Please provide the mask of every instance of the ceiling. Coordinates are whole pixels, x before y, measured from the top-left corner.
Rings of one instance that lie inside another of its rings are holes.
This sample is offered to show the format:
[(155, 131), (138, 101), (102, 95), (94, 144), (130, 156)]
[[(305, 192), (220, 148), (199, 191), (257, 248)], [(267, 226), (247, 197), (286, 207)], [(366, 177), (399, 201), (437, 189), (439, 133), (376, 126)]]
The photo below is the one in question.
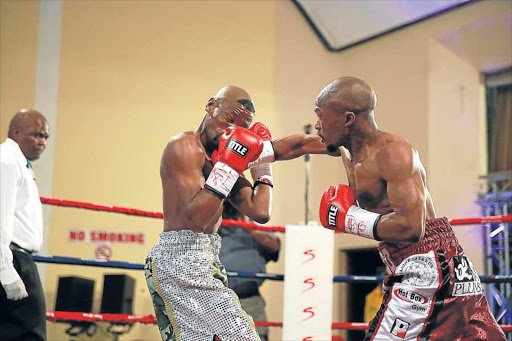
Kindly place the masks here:
[[(412, 1), (392, 0), (336, 1), (328, 0), (292, 0), (327, 49), (335, 52), (342, 51), (389, 33), (449, 11), (456, 10), (470, 4), (479, 2), (479, 0), (416, 0)], [(476, 16), (461, 27), (452, 27), (439, 33), (434, 38), (461, 58), (473, 64), (483, 72), (491, 72), (512, 66), (512, 1), (508, 9), (502, 12), (494, 10), (492, 15)]]
[(292, 0), (328, 49), (332, 51), (339, 51), (398, 29), (467, 4), (472, 0), (418, 0), (412, 1), (390, 0), (341, 1), (323, 0)]

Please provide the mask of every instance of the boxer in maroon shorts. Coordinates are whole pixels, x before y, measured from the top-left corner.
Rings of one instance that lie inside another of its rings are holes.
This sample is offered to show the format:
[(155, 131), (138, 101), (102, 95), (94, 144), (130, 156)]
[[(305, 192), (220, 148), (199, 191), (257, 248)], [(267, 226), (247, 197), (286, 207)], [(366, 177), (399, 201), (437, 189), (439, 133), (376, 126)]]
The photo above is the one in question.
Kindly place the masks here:
[(426, 172), (415, 149), (406, 139), (380, 130), (375, 122), (374, 111), (377, 101), (374, 90), (364, 81), (351, 77), (342, 77), (332, 82), (323, 89), (317, 97), (315, 110), (318, 119), (315, 127), (329, 152), (340, 150), (350, 185), (331, 186), (325, 191), (320, 204), (320, 219), (323, 227), (380, 241), (379, 250), (383, 260), (393, 273), (384, 280), (384, 299), (380, 309), (371, 323), (365, 340), (444, 340), (449, 341), (468, 340), (506, 340), (504, 334), (491, 313), (483, 292), (479, 278), (471, 262), (464, 254), (446, 218), (437, 218), (431, 196), (426, 186)]
[(425, 235), (421, 241), (414, 244), (400, 244), (385, 242), (380, 243), (379, 250), (382, 259), (393, 273), (384, 280), (384, 302), (371, 323), (366, 340), (388, 340), (391, 334), (399, 339), (410, 340), (452, 340), (504, 340), (504, 335), (491, 313), (478, 276), (471, 262), (464, 254), (446, 217), (426, 221)]

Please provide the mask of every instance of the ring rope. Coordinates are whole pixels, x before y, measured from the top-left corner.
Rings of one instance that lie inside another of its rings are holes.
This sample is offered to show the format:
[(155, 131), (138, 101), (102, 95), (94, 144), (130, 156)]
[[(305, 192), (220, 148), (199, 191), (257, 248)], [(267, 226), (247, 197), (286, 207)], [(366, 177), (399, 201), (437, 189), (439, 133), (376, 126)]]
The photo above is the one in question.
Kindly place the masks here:
[[(156, 317), (153, 315), (137, 315), (115, 314), (101, 314), (91, 313), (73, 312), (51, 311), (46, 311), (46, 319), (51, 322), (108, 322), (116, 324), (133, 324), (137, 323), (148, 324), (156, 324)], [(355, 330), (364, 330), (368, 329), (368, 323), (354, 322), (332, 322), (332, 329)], [(284, 323), (280, 322), (276, 322), (254, 321), (255, 326), (282, 327)], [(500, 325), (504, 332), (508, 332), (512, 331), (512, 325)]]
[[(144, 270), (144, 264), (140, 263), (136, 263), (119, 261), (111, 261), (69, 257), (37, 254), (32, 257), (35, 262), (59, 264), (78, 265), (98, 267), (119, 268), (133, 270)], [(264, 278), (264, 279), (280, 281), (284, 280), (284, 275), (267, 273), (256, 273), (248, 271), (226, 271), (228, 277), (256, 278)]]
[[(338, 275), (333, 277), (333, 283), (338, 283), (342, 282), (347, 283), (377, 283), (383, 281), (385, 277), (383, 276), (372, 276), (350, 275)], [(512, 275), (479, 275), (481, 283), (512, 283)]]
[[(112, 261), (89, 259), (70, 257), (46, 255), (37, 254), (33, 256), (34, 261), (44, 263), (79, 265), (99, 267), (120, 268), (134, 270), (144, 270), (144, 264), (140, 263), (125, 262), (119, 261)], [(247, 271), (232, 271), (230, 270), (226, 272), (228, 277), (255, 278), (261, 278), (270, 280), (283, 281), (284, 279), (284, 274), (258, 273)], [(354, 283), (377, 283), (383, 280), (385, 276), (365, 276), (343, 275), (333, 276), (333, 282), (337, 283), (341, 282)], [(512, 283), (512, 275), (493, 275), (489, 276), (479, 276), (482, 283), (492, 283), (496, 282), (501, 283)]]
[[(154, 211), (149, 211), (137, 209), (118, 206), (97, 204), (84, 202), (50, 198), (40, 196), (41, 203), (54, 206), (78, 208), (89, 210), (114, 213), (119, 213), (128, 215), (163, 219), (163, 213)], [(238, 227), (246, 229), (255, 229), (270, 232), (278, 232), (285, 233), (285, 227), (283, 226), (262, 225), (255, 223), (245, 222), (227, 219), (223, 219), (222, 222), (223, 226), (234, 227)]]
[[(90, 210), (126, 214), (126, 215), (139, 216), (154, 218), (163, 218), (163, 213), (154, 211), (149, 211), (137, 209), (118, 206), (97, 204), (92, 203), (44, 197), (40, 197), (42, 203), (55, 206), (79, 208)], [(510, 215), (504, 215), (468, 218), (454, 219), (450, 220), (450, 225), (484, 224), (489, 223), (512, 223), (512, 214)], [(254, 229), (266, 231), (280, 232), (284, 233), (286, 229), (284, 226), (261, 225), (256, 223), (244, 222), (235, 220), (223, 219), (222, 222), (223, 226), (234, 227), (238, 227), (246, 229)]]

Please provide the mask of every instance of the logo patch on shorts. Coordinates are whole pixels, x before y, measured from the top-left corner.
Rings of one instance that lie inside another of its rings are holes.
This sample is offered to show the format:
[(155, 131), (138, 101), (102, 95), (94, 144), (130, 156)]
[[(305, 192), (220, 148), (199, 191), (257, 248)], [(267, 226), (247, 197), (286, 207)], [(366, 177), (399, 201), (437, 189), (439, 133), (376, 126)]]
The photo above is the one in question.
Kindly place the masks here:
[(423, 295), (419, 293), (415, 292), (411, 290), (407, 290), (403, 288), (396, 288), (393, 292), (394, 295), (398, 298), (409, 303), (426, 304), (429, 302), (429, 299)]
[(232, 138), (228, 141), (226, 148), (227, 149), (232, 151), (238, 155), (243, 158), (245, 158), (250, 150), (250, 148), (244, 144), (239, 141)]
[(391, 334), (400, 338), (405, 339), (408, 330), (410, 326), (410, 323), (404, 321), (398, 318), (396, 318), (391, 328), (390, 332)]
[(482, 294), (483, 290), (480, 281), (479, 277), (471, 262), (467, 257), (463, 256), (453, 256), (453, 263), (454, 287), (452, 295), (455, 296), (466, 296)]
[(428, 252), (430, 253), (414, 255), (407, 258), (399, 265), (396, 271), (397, 275), (403, 275), (402, 283), (413, 286), (423, 288), (433, 287), (433, 286), (437, 287), (438, 281), (438, 271), (435, 257), (432, 251)]

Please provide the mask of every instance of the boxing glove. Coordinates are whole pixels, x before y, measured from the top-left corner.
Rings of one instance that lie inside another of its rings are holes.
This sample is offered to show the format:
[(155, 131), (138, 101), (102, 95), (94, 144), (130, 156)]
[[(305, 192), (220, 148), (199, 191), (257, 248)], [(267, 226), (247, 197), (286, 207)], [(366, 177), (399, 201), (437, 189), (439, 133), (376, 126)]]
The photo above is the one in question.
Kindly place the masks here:
[(328, 187), (324, 193), (321, 200), (319, 212), (321, 224), (327, 228), (340, 232), (358, 235), (366, 238), (379, 240), (376, 232), (376, 228), (381, 215), (365, 210), (357, 206), (355, 196), (353, 190), (348, 186), (342, 184)]
[(263, 123), (259, 122), (255, 122), (257, 123), (252, 124), (249, 130), (256, 134), (258, 136), (264, 141), (271, 141), (272, 139), (272, 135), (269, 128)]
[(251, 176), (255, 185), (262, 184), (268, 185), (273, 187), (272, 165), (270, 164), (275, 160), (273, 146), (271, 141), (272, 139), (272, 135), (268, 127), (264, 123), (258, 122), (252, 125), (249, 130), (250, 130), (260, 137), (263, 141), (263, 148), (262, 152), (257, 160), (253, 162), (256, 165), (254, 166), (249, 165)]
[(275, 162), (275, 155), (273, 146), (272, 141), (272, 135), (268, 127), (264, 124), (260, 122), (255, 122), (250, 128), (250, 130), (263, 139), (263, 149), (259, 157), (254, 161), (249, 163), (248, 168), (251, 168), (261, 164), (270, 163)]
[(216, 162), (205, 184), (205, 187), (223, 198), (227, 196), (236, 182), (240, 174), (248, 168), (248, 163), (258, 158), (263, 148), (263, 141), (255, 134), (247, 129), (237, 126), (232, 126), (227, 128), (225, 132), (221, 137), (219, 141), (218, 151), (215, 156)]

